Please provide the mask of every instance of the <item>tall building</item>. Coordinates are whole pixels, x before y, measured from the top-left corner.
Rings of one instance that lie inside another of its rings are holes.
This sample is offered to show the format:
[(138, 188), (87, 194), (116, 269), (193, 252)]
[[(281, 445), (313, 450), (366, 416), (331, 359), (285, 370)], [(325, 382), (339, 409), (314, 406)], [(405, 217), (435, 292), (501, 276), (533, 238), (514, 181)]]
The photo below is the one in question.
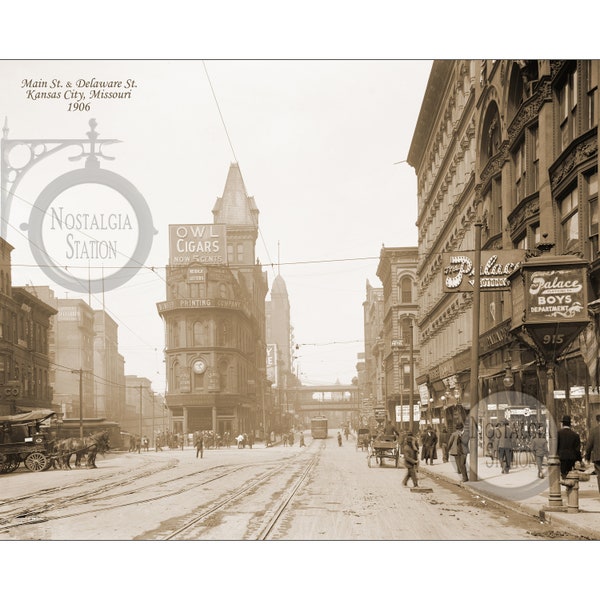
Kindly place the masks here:
[(107, 418), (121, 423), (124, 414), (125, 398), (125, 377), (124, 370), (125, 364), (124, 357), (118, 352), (118, 324), (103, 310), (94, 310), (94, 382), (95, 416)]
[(66, 418), (79, 418), (80, 397), (84, 418), (106, 418), (120, 423), (123, 416), (125, 399), (124, 358), (118, 351), (118, 325), (104, 310), (94, 310), (82, 299), (57, 298), (49, 286), (35, 286), (29, 289), (56, 310), (50, 321), (49, 348), (51, 363), (50, 380), (54, 390), (55, 401), (59, 413)]
[(364, 336), (365, 341), (363, 385), (360, 389), (362, 390), (360, 415), (362, 424), (367, 425), (372, 423), (375, 408), (385, 409), (384, 390), (384, 375), (383, 362), (384, 358), (383, 323), (384, 298), (383, 293), (383, 288), (375, 288), (367, 280), (366, 285), (366, 298), (363, 304), (363, 314)]
[(0, 237), (0, 414), (9, 414), (41, 408), (53, 409), (53, 396), (50, 378), (49, 345), (50, 318), (57, 311), (24, 287), (12, 287), (12, 269), (11, 254), (13, 247)]
[[(427, 385), (434, 401), (434, 414), (449, 426), (453, 420), (464, 418), (471, 405), (471, 347), (477, 343), (478, 373), (479, 425), (483, 428), (508, 415), (518, 420), (533, 413), (528, 398), (546, 402), (546, 372), (540, 369), (540, 352), (519, 333), (524, 314), (515, 295), (491, 286), (482, 290), (478, 338), (473, 334), (473, 291), (448, 291), (445, 256), (463, 256), (474, 249), (480, 228), (482, 255), (521, 250), (522, 268), (542, 262), (555, 263), (558, 276), (567, 271), (559, 265), (580, 261), (586, 263), (589, 280), (589, 305), (582, 310), (594, 313), (600, 289), (600, 262), (598, 239), (598, 91), (600, 63), (595, 60), (434, 60), (407, 161), (416, 171), (418, 180), (419, 280), (419, 312), (422, 382)], [(559, 413), (573, 415), (574, 426), (584, 433), (590, 411), (599, 411), (597, 360), (597, 316), (593, 316), (588, 336), (581, 337), (555, 355), (559, 358), (552, 376)], [(568, 299), (548, 287), (547, 311), (560, 302), (571, 302), (582, 285)], [(524, 406), (512, 406), (507, 390), (516, 391)], [(557, 324), (564, 321), (564, 314), (545, 312)], [(483, 275), (510, 267), (498, 262)], [(468, 268), (457, 276), (468, 278)]]
[(253, 198), (247, 195), (239, 166), (235, 163), (230, 166), (223, 194), (214, 204), (212, 224), (177, 224), (169, 226), (170, 236), (169, 264), (167, 270), (167, 301), (158, 303), (157, 308), (165, 324), (167, 380), (166, 400), (172, 415), (173, 432), (187, 433), (199, 430), (214, 430), (221, 434), (253, 431), (260, 434), (263, 421), (266, 380), (266, 350), (265, 301), (268, 287), (266, 275), (256, 259), (255, 246), (258, 235), (258, 210)]
[(292, 332), (290, 306), (288, 292), (284, 279), (278, 274), (275, 278), (271, 287), (270, 300), (266, 302), (267, 375), (267, 377), (271, 384), (271, 405), (272, 421), (270, 430), (280, 431), (283, 426), (287, 427), (287, 420), (284, 414), (285, 409), (292, 406), (287, 397), (287, 388), (296, 384), (292, 372)]
[[(383, 307), (381, 339), (374, 344), (374, 348), (377, 353), (375, 359), (382, 364), (383, 386), (382, 393), (384, 404), (385, 416), (376, 410), (376, 414), (381, 422), (385, 418), (398, 423), (405, 429), (409, 429), (412, 423), (413, 429), (417, 431), (421, 417), (420, 407), (415, 383), (420, 353), (419, 347), (416, 341), (418, 333), (416, 287), (417, 247), (382, 247), (380, 254), (380, 259), (376, 273), (383, 285)], [(411, 418), (411, 405), (413, 409)]]

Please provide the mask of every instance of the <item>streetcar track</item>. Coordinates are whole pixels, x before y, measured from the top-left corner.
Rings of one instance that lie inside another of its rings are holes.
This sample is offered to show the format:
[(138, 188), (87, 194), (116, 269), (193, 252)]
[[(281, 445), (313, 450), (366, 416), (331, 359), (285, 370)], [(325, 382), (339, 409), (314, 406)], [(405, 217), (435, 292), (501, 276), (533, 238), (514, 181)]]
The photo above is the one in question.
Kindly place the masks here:
[[(176, 539), (184, 533), (189, 533), (192, 529), (223, 511), (237, 501), (246, 497), (260, 485), (280, 474), (288, 466), (284, 464), (263, 474), (256, 479), (220, 500), (198, 514), (186, 523), (162, 539), (166, 541)], [(300, 474), (294, 476), (295, 482), (286, 496), (276, 504), (275, 508), (270, 511), (271, 517), (266, 524), (260, 530), (259, 534), (252, 539), (260, 541), (267, 540), (269, 536), (274, 530), (285, 511), (319, 459), (319, 454), (315, 453), (303, 467)], [(318, 449), (325, 447), (323, 442)], [(296, 456), (295, 463), (299, 460)]]
[(296, 481), (292, 487), (291, 490), (282, 501), (280, 501), (272, 517), (269, 521), (266, 526), (262, 528), (260, 532), (256, 537), (256, 541), (266, 541), (279, 523), (284, 513), (315, 466), (320, 456), (316, 454), (296, 479)]
[[(152, 483), (129, 491), (98, 498), (98, 494), (120, 487), (131, 485), (132, 480), (123, 481), (97, 489), (91, 490), (64, 498), (52, 503), (30, 508), (26, 511), (20, 510), (4, 516), (0, 521), (0, 533), (4, 532), (17, 527), (49, 521), (72, 518), (101, 511), (114, 510), (130, 506), (155, 502), (170, 497), (186, 493), (194, 489), (236, 473), (241, 470), (260, 467), (273, 464), (271, 460), (258, 463), (252, 463), (231, 466), (217, 465), (208, 468), (202, 471), (197, 471), (156, 483)], [(115, 498), (122, 498), (124, 493), (128, 495), (138, 493), (152, 487), (163, 486), (192, 477), (197, 477), (219, 469), (226, 471), (210, 478), (202, 478), (182, 488), (143, 499), (137, 499), (108, 506), (91, 508), (62, 515), (42, 515), (59, 510), (67, 506), (72, 508), (75, 501), (79, 505), (110, 501)], [(157, 469), (150, 474), (160, 473), (161, 469)], [(148, 476), (140, 475), (135, 479)], [(20, 522), (11, 522), (18, 518)], [(285, 463), (281, 468), (286, 467)]]

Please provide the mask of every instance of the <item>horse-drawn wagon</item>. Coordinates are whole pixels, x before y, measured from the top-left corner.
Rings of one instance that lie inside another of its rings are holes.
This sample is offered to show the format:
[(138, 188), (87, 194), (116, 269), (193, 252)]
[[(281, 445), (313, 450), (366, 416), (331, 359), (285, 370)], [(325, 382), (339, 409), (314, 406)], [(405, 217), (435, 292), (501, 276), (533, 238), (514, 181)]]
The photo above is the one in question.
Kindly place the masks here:
[(54, 411), (46, 409), (40, 409), (15, 415), (6, 415), (0, 416), (0, 473), (9, 473), (15, 471), (22, 461), (29, 471), (45, 471), (52, 465), (52, 454), (54, 446), (49, 433), (41, 424), (56, 415)]
[(371, 432), (369, 428), (360, 428), (357, 430), (356, 443), (356, 449), (368, 450), (371, 442)]
[(367, 457), (368, 467), (372, 467), (374, 464), (378, 464), (381, 468), (384, 464), (384, 460), (393, 461), (396, 468), (398, 468), (400, 464), (400, 445), (395, 436), (381, 436), (371, 441), (369, 449), (369, 453)]

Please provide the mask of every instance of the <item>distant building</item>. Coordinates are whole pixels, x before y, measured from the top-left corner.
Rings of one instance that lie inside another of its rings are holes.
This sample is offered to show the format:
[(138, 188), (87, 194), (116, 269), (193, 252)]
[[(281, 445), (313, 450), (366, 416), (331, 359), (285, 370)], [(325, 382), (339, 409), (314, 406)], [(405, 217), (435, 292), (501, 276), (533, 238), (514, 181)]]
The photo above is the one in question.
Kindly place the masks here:
[(363, 313), (364, 335), (365, 342), (363, 383), (359, 387), (362, 393), (360, 397), (361, 405), (360, 415), (362, 424), (368, 425), (374, 418), (374, 411), (377, 406), (385, 410), (384, 387), (384, 371), (383, 367), (384, 353), (383, 324), (384, 302), (383, 288), (375, 288), (367, 280), (366, 285), (366, 297), (363, 303)]
[(221, 434), (228, 432), (259, 432), (263, 416), (266, 382), (266, 352), (265, 299), (268, 289), (266, 274), (256, 260), (255, 246), (258, 235), (258, 210), (253, 198), (247, 195), (239, 167), (235, 162), (230, 167), (223, 194), (214, 204), (212, 224), (177, 224), (169, 226), (170, 238), (169, 263), (167, 270), (167, 299), (156, 306), (165, 324), (167, 385), (166, 401), (172, 413), (172, 426), (175, 432), (187, 433), (199, 430), (214, 430)]
[(53, 396), (50, 378), (49, 341), (50, 318), (57, 311), (24, 287), (12, 287), (12, 271), (11, 254), (13, 247), (0, 237), (0, 414), (8, 414), (41, 408), (52, 409)]
[[(419, 358), (417, 310), (416, 285), (416, 274), (418, 255), (416, 247), (382, 247), (377, 274), (383, 285), (383, 313), (382, 344), (374, 344), (376, 351), (382, 351), (376, 358), (383, 366), (383, 396), (385, 404), (386, 418), (393, 422), (399, 422), (407, 430), (413, 422), (413, 429), (417, 431), (421, 418), (419, 398), (415, 381), (417, 374)], [(409, 411), (412, 404), (413, 414), (412, 420)]]
[(122, 421), (125, 402), (125, 377), (124, 372), (125, 364), (124, 357), (118, 352), (118, 324), (103, 310), (96, 310), (93, 312), (94, 318), (94, 382), (95, 416), (108, 418), (118, 422)]
[(284, 412), (294, 405), (287, 398), (287, 388), (295, 384), (295, 377), (292, 372), (292, 332), (289, 297), (285, 282), (281, 275), (276, 275), (272, 285), (270, 295), (270, 300), (266, 302), (266, 329), (267, 351), (267, 377), (271, 384), (271, 390), (273, 419), (272, 426), (277, 432), (285, 427), (287, 430), (291, 417)]
[(29, 289), (56, 310), (50, 321), (49, 350), (51, 361), (50, 380), (54, 390), (54, 399), (59, 413), (66, 418), (79, 418), (80, 386), (84, 418), (104, 418), (120, 422), (123, 415), (125, 399), (124, 358), (118, 351), (117, 323), (104, 311), (92, 309), (84, 300), (73, 298), (58, 299), (49, 286), (35, 286)]

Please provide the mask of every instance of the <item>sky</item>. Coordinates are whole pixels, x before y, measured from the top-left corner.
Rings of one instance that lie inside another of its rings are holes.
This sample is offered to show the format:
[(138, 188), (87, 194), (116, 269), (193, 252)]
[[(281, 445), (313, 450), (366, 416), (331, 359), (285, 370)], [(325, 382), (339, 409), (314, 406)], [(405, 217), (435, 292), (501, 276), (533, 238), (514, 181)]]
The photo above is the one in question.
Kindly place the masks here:
[[(7, 60), (0, 62), (0, 117), (7, 122), (9, 139), (85, 139), (94, 118), (100, 139), (119, 139), (119, 143), (102, 146), (102, 152), (115, 160), (101, 160), (101, 166), (134, 184), (151, 214), (151, 224), (139, 222), (136, 207), (106, 185), (83, 183), (47, 195), (46, 186), (63, 174), (84, 168), (84, 160), (72, 161), (81, 151), (75, 146), (41, 158), (21, 177), (7, 219), (7, 239), (13, 246), (13, 285), (50, 285), (58, 298), (81, 298), (97, 309), (104, 308), (118, 324), (119, 350), (125, 358), (125, 373), (150, 378), (156, 392), (164, 391), (164, 328), (155, 305), (166, 298), (164, 266), (168, 263), (168, 223), (213, 223), (212, 207), (223, 192), (230, 163), (239, 163), (248, 195), (253, 196), (260, 213), (256, 252), (271, 285), (278, 272), (283, 277), (289, 293), (294, 340), (298, 346), (294, 367), (304, 384), (350, 383), (356, 372), (357, 354), (364, 351), (362, 304), (366, 297), (366, 284), (381, 287), (376, 273), (381, 246), (417, 246), (416, 175), (406, 160), (432, 62), (425, 60), (186, 60)], [(120, 215), (126, 226), (111, 232), (78, 229), (73, 218), (84, 213)], [(35, 252), (41, 234), (44, 248), (60, 272), (79, 281), (72, 290), (49, 277)], [(120, 270), (134, 252), (141, 235), (152, 244), (141, 270)], [(88, 280), (106, 279), (117, 271), (134, 275), (114, 289), (89, 291)], [(121, 88), (105, 87), (104, 91), (126, 92), (122, 98), (90, 98), (95, 82), (121, 81)], [(114, 259), (89, 245), (94, 238), (114, 241), (117, 254)], [(10, 165), (23, 166), (30, 159), (23, 145), (16, 147)], [(31, 220), (44, 209), (40, 233)], [(86, 94), (84, 102), (74, 92)]]

